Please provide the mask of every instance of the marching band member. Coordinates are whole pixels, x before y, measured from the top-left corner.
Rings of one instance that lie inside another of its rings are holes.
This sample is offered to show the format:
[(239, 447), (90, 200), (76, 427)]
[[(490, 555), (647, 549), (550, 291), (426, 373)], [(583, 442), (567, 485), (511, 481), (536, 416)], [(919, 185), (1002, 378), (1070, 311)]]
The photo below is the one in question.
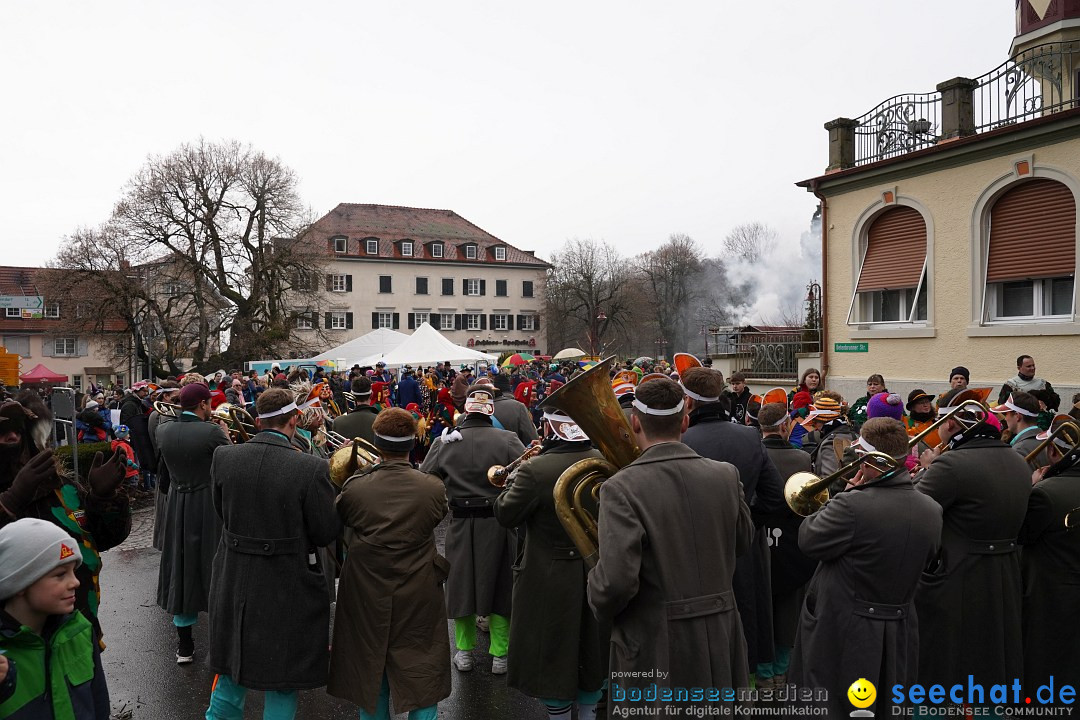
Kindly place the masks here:
[[(688, 424), (683, 387), (669, 379), (645, 380), (636, 390), (630, 429), (642, 454), (601, 485), (599, 509), (599, 561), (588, 577), (588, 600), (601, 623), (612, 623), (609, 665), (612, 677), (609, 705), (616, 706), (627, 691), (654, 683), (657, 688), (710, 688), (745, 687), (748, 683), (746, 646), (731, 584), (736, 556), (748, 550), (754, 529), (735, 467), (704, 458), (679, 441)], [(652, 673), (655, 677), (634, 679), (633, 673)], [(694, 705), (719, 705), (708, 700)], [(648, 703), (633, 703), (638, 709)]]
[[(1066, 529), (1064, 521), (1067, 512), (1080, 506), (1080, 452), (1075, 444), (1080, 441), (1075, 433), (1063, 432), (1063, 437), (1056, 438), (1047, 448), (1048, 466), (1035, 471), (1025, 519), (1018, 538), (1022, 545), (1024, 678), (1030, 692), (1049, 681), (1051, 674), (1057, 684), (1080, 685), (1080, 625), (1072, 621), (1080, 615), (1080, 585), (1075, 581), (1080, 575), (1080, 531)], [(1038, 436), (1043, 440), (1060, 427), (1065, 418), (1053, 422), (1050, 430)], [(1043, 479), (1050, 466), (1056, 470), (1054, 476)]]
[(361, 720), (388, 720), (391, 693), (395, 712), (408, 712), (410, 720), (435, 720), (438, 702), (451, 694), (451, 679), (443, 586), (449, 565), (437, 552), (433, 531), (447, 513), (446, 492), (439, 478), (413, 469), (408, 460), (418, 427), (411, 413), (398, 407), (379, 413), (374, 424), (374, 444), (380, 452), (381, 463), (348, 479), (337, 502), (337, 513), (353, 534), (342, 574), (335, 616), (328, 693), (359, 704)]
[(729, 422), (720, 398), (724, 385), (723, 376), (719, 371), (702, 367), (693, 367), (686, 370), (682, 379), (688, 412), (688, 426), (681, 441), (702, 457), (732, 464), (738, 471), (745, 501), (751, 508), (755, 521), (755, 531), (751, 550), (737, 560), (733, 586), (747, 647), (750, 672), (760, 663), (772, 662), (774, 648), (768, 542), (761, 521), (784, 506), (783, 493), (784, 481), (768, 456), (755, 429)]
[(372, 383), (367, 377), (358, 377), (352, 381), (352, 394), (355, 400), (355, 407), (345, 415), (336, 418), (333, 423), (333, 429), (343, 436), (350, 439), (359, 437), (372, 443), (374, 437), (372, 426), (379, 411), (371, 404), (372, 394)]
[[(1040, 411), (1039, 401), (1030, 394), (1022, 391), (1018, 391), (1011, 394), (1004, 404), (991, 408), (991, 412), (1001, 416), (1010, 433), (1009, 445), (1024, 458), (1040, 444), (1038, 437), (1041, 430), (1036, 421)], [(1040, 453), (1038, 460), (1040, 465), (1046, 465), (1046, 453)]]
[[(919, 637), (914, 600), (921, 573), (937, 551), (942, 525), (941, 508), (925, 495), (915, 492), (903, 460), (908, 452), (907, 432), (898, 420), (882, 417), (869, 419), (862, 425), (861, 438), (852, 446), (858, 455), (877, 451), (894, 458), (897, 466), (889, 470), (867, 460), (844, 491), (829, 500), (821, 509), (803, 520), (798, 535), (799, 548), (807, 557), (821, 561), (808, 586), (797, 632), (790, 680), (802, 687), (826, 688), (828, 693), (830, 716), (839, 717), (848, 713), (846, 691), (854, 678), (866, 678), (879, 689), (914, 683), (919, 655)], [(888, 703), (888, 692), (879, 692), (878, 709)]]
[(472, 653), (476, 637), (475, 615), (489, 616), (492, 674), (506, 674), (509, 622), (511, 609), (513, 536), (494, 517), (493, 506), (498, 491), (487, 481), (486, 472), (493, 465), (507, 465), (524, 452), (524, 446), (514, 433), (493, 427), (494, 394), (492, 386), (474, 385), (468, 389), (464, 402), (465, 418), (458, 428), (446, 428), (433, 445), (420, 468), (422, 472), (438, 475), (444, 481), (451, 512), (451, 519), (445, 542), (446, 555), (451, 566), (446, 588), (448, 617), (455, 619), (456, 652), (452, 661), (459, 672), (471, 671), (475, 665)]
[(200, 612), (207, 611), (214, 555), (221, 532), (221, 519), (215, 511), (210, 484), (210, 473), (214, 450), (231, 442), (219, 423), (211, 422), (211, 392), (202, 382), (192, 382), (181, 388), (179, 401), (182, 411), (177, 421), (160, 425), (158, 429), (158, 446), (170, 475), (170, 490), (167, 497), (163, 546), (159, 570), (157, 604), (171, 614), (178, 633), (177, 664), (186, 664), (194, 661), (194, 645), (192, 630)]
[(335, 491), (330, 482), (328, 461), (297, 451), (291, 441), (301, 417), (292, 392), (275, 388), (261, 394), (256, 404), (258, 433), (246, 442), (216, 449), (208, 478), (214, 506), (223, 524), (213, 563), (213, 580), (209, 599), (210, 667), (217, 675), (206, 716), (207, 720), (235, 720), (242, 717), (247, 689), (266, 690), (264, 716), (285, 719), (295, 717), (298, 690), (326, 685), (329, 612), (326, 588), (316, 549), (334, 541), (342, 528), (333, 507)]
[(530, 412), (527, 406), (513, 397), (511, 389), (509, 376), (501, 372), (493, 375), (492, 383), (496, 389), (494, 402), (495, 410), (495, 417), (501, 424), (503, 428), (515, 433), (524, 446), (536, 441), (539, 437)]
[[(969, 674), (988, 686), (1021, 677), (1023, 661), (1021, 631), (1021, 578), (1016, 539), (1024, 520), (1030, 488), (1030, 470), (1022, 458), (1000, 440), (1000, 430), (987, 421), (987, 413), (963, 411), (949, 419), (939, 429), (940, 438), (947, 443), (948, 451), (926, 450), (919, 459), (926, 471), (916, 477), (916, 489), (936, 500), (944, 512), (940, 555), (924, 575), (916, 596), (920, 629), (919, 682), (947, 685), (966, 680)], [(961, 390), (950, 390), (940, 401), (939, 414), (947, 414)]]
[(607, 670), (605, 640), (587, 602), (586, 587), (587, 567), (556, 515), (553, 493), (556, 481), (564, 471), (579, 460), (603, 457), (591, 447), (589, 438), (569, 416), (550, 411), (544, 415), (547, 431), (541, 454), (521, 465), (494, 505), (495, 516), (505, 528), (526, 527), (524, 550), (514, 582), (511, 622), (508, 685), (543, 702), (550, 718), (569, 720), (573, 703), (578, 702), (578, 720), (593, 720)]

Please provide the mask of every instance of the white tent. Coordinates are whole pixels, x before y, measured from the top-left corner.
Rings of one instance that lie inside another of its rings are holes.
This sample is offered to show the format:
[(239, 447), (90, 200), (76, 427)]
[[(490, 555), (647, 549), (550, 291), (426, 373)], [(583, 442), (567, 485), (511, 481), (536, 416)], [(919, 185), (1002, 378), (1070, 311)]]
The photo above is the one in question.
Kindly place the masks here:
[[(355, 338), (312, 358), (308, 362), (317, 362), (321, 360), (345, 361), (345, 369), (355, 364), (372, 364), (397, 347), (410, 337), (409, 335), (385, 328), (379, 328), (359, 337)], [(369, 363), (367, 358), (376, 358)]]
[(428, 366), (447, 361), (454, 363), (474, 362), (484, 360), (490, 363), (497, 361), (497, 356), (453, 344), (426, 321), (416, 329), (413, 334), (391, 351), (381, 355), (374, 355), (360, 361), (361, 365), (373, 365), (380, 360), (390, 367), (399, 367), (407, 364)]

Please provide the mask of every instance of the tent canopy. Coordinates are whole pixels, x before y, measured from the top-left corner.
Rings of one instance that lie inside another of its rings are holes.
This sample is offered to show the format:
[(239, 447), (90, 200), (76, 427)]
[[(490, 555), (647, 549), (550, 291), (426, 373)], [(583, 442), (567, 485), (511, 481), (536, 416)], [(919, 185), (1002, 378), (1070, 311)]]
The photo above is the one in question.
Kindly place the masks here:
[(338, 370), (346, 369), (357, 363), (362, 365), (375, 363), (364, 361), (374, 356), (377, 360), (397, 347), (411, 336), (385, 328), (379, 328), (324, 352), (306, 361), (295, 361), (319, 364), (319, 361), (328, 360), (336, 362), (339, 358), (345, 360), (345, 367)]
[(475, 362), (481, 360), (491, 363), (497, 360), (497, 356), (453, 344), (426, 321), (418, 327), (411, 336), (405, 336), (407, 339), (392, 350), (382, 355), (372, 355), (360, 361), (360, 365), (373, 365), (380, 360), (392, 367), (407, 365), (432, 365), (446, 361), (453, 363)]
[(68, 381), (68, 376), (56, 373), (50, 370), (42, 364), (39, 364), (25, 374), (20, 375), (20, 381), (26, 383), (33, 383), (37, 382), (50, 383), (63, 383)]

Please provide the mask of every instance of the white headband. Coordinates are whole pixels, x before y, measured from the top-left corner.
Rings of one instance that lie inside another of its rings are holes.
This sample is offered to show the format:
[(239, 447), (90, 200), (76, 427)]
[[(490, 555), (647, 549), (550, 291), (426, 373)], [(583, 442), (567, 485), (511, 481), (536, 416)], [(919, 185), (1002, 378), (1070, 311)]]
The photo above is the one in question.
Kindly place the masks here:
[(286, 414), (298, 409), (298, 408), (295, 402), (290, 402), (290, 403), (276, 410), (265, 413), (261, 413), (256, 417), (263, 419)]
[(678, 414), (683, 410), (685, 404), (685, 400), (681, 400), (676, 406), (666, 409), (657, 409), (651, 408), (635, 397), (632, 403), (633, 407), (643, 413), (648, 415), (667, 416)]
[(713, 397), (704, 397), (690, 390), (684, 385), (681, 382), (680, 385), (683, 389), (685, 395), (699, 402), (709, 403), (719, 402), (719, 396)]
[(385, 441), (395, 443), (401, 443), (415, 440), (415, 437), (411, 435), (409, 436), (398, 437), (386, 436), (379, 433), (374, 433), (375, 437), (377, 437)]
[(869, 453), (877, 452), (877, 448), (870, 444), (864, 437), (860, 437), (850, 445), (857, 451), (861, 451)]
[(1009, 410), (1028, 417), (1038, 417), (1038, 413), (1033, 413), (1017, 406), (1013, 402), (1013, 397), (1011, 393), (1008, 400), (1000, 406), (993, 408), (993, 412), (1003, 412)]

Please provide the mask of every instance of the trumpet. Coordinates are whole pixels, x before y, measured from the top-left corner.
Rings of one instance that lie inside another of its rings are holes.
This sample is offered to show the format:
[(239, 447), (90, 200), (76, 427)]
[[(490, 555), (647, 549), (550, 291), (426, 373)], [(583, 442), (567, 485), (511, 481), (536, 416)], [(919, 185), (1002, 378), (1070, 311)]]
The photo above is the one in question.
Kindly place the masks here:
[(494, 486), (500, 488), (505, 487), (510, 474), (518, 468), (525, 461), (539, 454), (541, 450), (541, 446), (539, 441), (533, 441), (520, 456), (505, 466), (497, 465), (491, 466), (487, 471), (487, 479)]
[(792, 511), (804, 517), (811, 515), (823, 506), (829, 499), (828, 487), (833, 481), (866, 462), (871, 461), (878, 465), (883, 465), (891, 471), (899, 467), (898, 461), (890, 456), (880, 452), (870, 452), (861, 456), (827, 476), (822, 478), (810, 472), (798, 472), (790, 476), (785, 484), (784, 491), (785, 500)]
[(180, 405), (159, 400), (153, 403), (153, 409), (158, 412), (161, 417), (178, 418), (182, 411)]

